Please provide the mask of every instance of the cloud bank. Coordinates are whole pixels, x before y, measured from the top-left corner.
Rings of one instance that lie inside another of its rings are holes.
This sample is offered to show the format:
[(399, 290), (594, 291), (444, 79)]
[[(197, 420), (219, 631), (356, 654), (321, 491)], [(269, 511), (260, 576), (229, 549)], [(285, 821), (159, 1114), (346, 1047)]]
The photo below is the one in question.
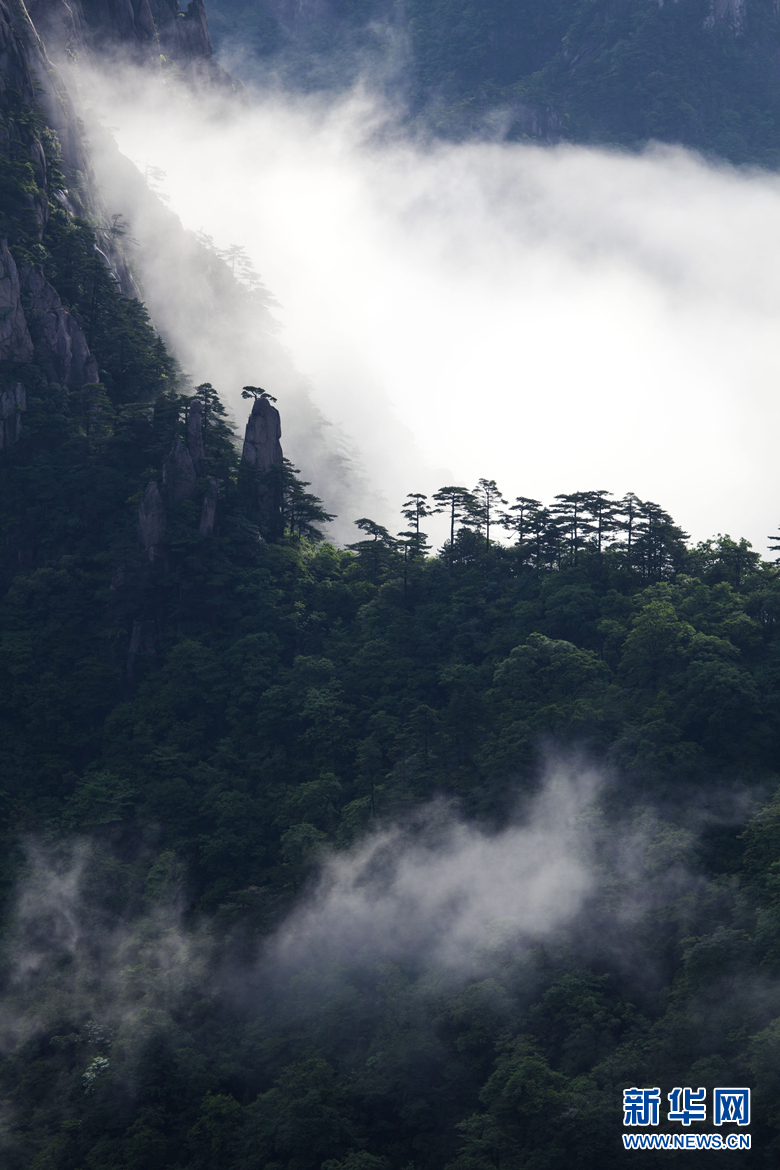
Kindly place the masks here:
[[(434, 143), (408, 140), (395, 130), (391, 114), (360, 92), (332, 102), (257, 93), (248, 109), (179, 99), (138, 74), (115, 72), (84, 82), (127, 157), (165, 170), (164, 190), (186, 227), (205, 230), (221, 248), (243, 244), (277, 300), (282, 342), (312, 386), (313, 399), (326, 417), (344, 428), (391, 513), (407, 492), (494, 476), (505, 493), (551, 499), (555, 493), (594, 488), (635, 492), (666, 507), (698, 540), (719, 531), (746, 536), (762, 549), (778, 522), (775, 438), (780, 422), (778, 320), (780, 306), (780, 180), (774, 175), (711, 165), (684, 150), (654, 148), (639, 156), (566, 146), (547, 148), (498, 142)], [(185, 362), (235, 398), (237, 367), (187, 335), (185, 314), (172, 333)], [(185, 307), (190, 291), (186, 269), (170, 265), (155, 274), (156, 297)], [(292, 449), (292, 458), (305, 464), (306, 450)], [(114, 191), (110, 210), (124, 211)]]
[(492, 964), (491, 947), (509, 942), (518, 952), (572, 921), (595, 886), (591, 843), (586, 814), (599, 780), (588, 770), (552, 769), (537, 799), (520, 821), (495, 834), (457, 820), (445, 806), (428, 806), (411, 826), (394, 826), (370, 836), (351, 850), (326, 860), (316, 889), (289, 918), (265, 949), (265, 960), (284, 974), (295, 969), (379, 961), (420, 963), (427, 969), (464, 975)]
[[(128, 1069), (149, 1038), (174, 1027), (177, 1014), (202, 1001), (260, 1023), (269, 1036), (336, 1000), (349, 1012), (353, 990), (398, 970), (422, 996), (506, 976), (512, 986), (532, 985), (537, 964), (558, 959), (622, 973), (641, 995), (652, 994), (668, 980), (667, 957), (656, 952), (658, 921), (663, 920), (667, 941), (687, 939), (709, 923), (729, 891), (716, 889), (694, 866), (697, 831), (662, 821), (649, 809), (634, 809), (624, 822), (608, 824), (602, 811), (603, 774), (576, 759), (550, 760), (537, 794), (500, 832), (464, 822), (445, 803), (432, 803), (405, 824), (388, 824), (358, 841), (349, 849), (323, 857), (311, 887), (302, 892), (276, 929), (248, 946), (247, 923), (238, 923), (234, 937), (219, 920), (185, 914), (185, 867), (171, 852), (129, 862), (116, 856), (107, 842), (82, 839), (46, 845), (30, 841), (0, 957), (0, 1056), (38, 1037), (83, 1051), (85, 1077), (96, 1054), (117, 1070)], [(691, 816), (700, 830), (714, 816), (702, 808)]]

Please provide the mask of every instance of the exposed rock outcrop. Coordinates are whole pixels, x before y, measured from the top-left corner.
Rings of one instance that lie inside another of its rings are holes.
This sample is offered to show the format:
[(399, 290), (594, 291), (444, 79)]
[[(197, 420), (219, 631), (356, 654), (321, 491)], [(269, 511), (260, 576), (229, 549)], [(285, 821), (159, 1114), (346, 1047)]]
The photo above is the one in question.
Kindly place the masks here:
[(177, 0), (68, 0), (31, 0), (29, 8), (32, 18), (52, 52), (72, 56), (87, 55), (93, 50), (102, 54), (125, 55), (140, 63), (149, 64), (158, 69), (165, 61), (174, 61), (187, 78), (214, 87), (244, 91), (213, 58), (213, 47), (203, 0), (191, 0), (183, 11)]
[(192, 497), (195, 493), (199, 476), (204, 476), (206, 469), (206, 463), (202, 431), (203, 419), (203, 404), (197, 399), (191, 402), (188, 411), (185, 438), (177, 436), (163, 470), (163, 480), (166, 502), (174, 507), (182, 501)]
[(139, 508), (138, 519), (138, 530), (139, 540), (148, 560), (152, 563), (160, 558), (160, 546), (166, 527), (166, 515), (163, 500), (156, 482), (152, 480), (147, 486)]
[(0, 117), (0, 154), (6, 157), (17, 158), (26, 154), (32, 162), (37, 191), (28, 190), (25, 199), (41, 233), (48, 219), (48, 201), (45, 194), (47, 179), (47, 164), (41, 144), (24, 125), (25, 115), (39, 100), (45, 105), (46, 86), (50, 79), (43, 68), (44, 60), (42, 46), (21, 4), (13, 9), (0, 0), (0, 113), (5, 116)]
[[(61, 71), (54, 65), (47, 50), (59, 53), (61, 61), (68, 62), (87, 52), (88, 29), (78, 0), (71, 4), (63, 0), (32, 0), (27, 7), (22, 3), (9, 4), (0, 0), (0, 155), (17, 159), (27, 156), (32, 161), (36, 188), (25, 195), (41, 236), (48, 220), (50, 199), (72, 214), (83, 216), (94, 225), (103, 258), (117, 278), (124, 294), (135, 298), (140, 294), (114, 235), (93, 174), (81, 124)], [(42, 111), (61, 151), (58, 166), (65, 179), (65, 188), (53, 191), (47, 158), (37, 121)]]
[[(0, 152), (7, 156), (25, 140), (19, 109), (33, 111), (39, 106), (58, 139), (62, 154), (61, 164), (68, 183), (73, 179), (72, 189), (65, 193), (78, 214), (89, 214), (98, 211), (88, 154), (74, 106), (61, 76), (49, 57), (41, 37), (23, 3), (8, 4), (0, 0), (0, 108), (6, 115), (0, 122)], [(42, 231), (48, 217), (48, 199), (46, 195), (48, 180), (46, 157), (39, 140), (28, 147), (39, 191), (29, 196), (30, 204), (35, 213)], [(50, 0), (57, 8), (67, 10), (63, 0)]]
[(247, 424), (242, 455), (242, 463), (254, 476), (255, 503), (261, 513), (271, 515), (279, 509), (279, 486), (271, 483), (267, 474), (274, 466), (283, 463), (283, 453), (280, 441), (281, 435), (280, 414), (267, 397), (259, 397), (255, 401)]
[[(139, 509), (138, 524), (139, 540), (150, 561), (160, 560), (160, 546), (166, 526), (166, 508), (173, 508), (196, 494), (199, 480), (207, 475), (207, 465), (203, 435), (203, 402), (194, 398), (189, 404), (184, 437), (177, 435), (163, 469), (163, 489), (162, 494), (155, 481), (149, 483)], [(214, 531), (219, 491), (218, 480), (209, 476), (201, 507), (199, 534), (202, 538)]]
[(219, 490), (218, 481), (213, 477), (209, 477), (207, 486), (202, 505), (199, 529), (199, 537), (205, 537), (214, 531)]
[(705, 23), (711, 28), (718, 23), (726, 24), (737, 34), (742, 33), (745, 27), (746, 15), (746, 0), (710, 0), (710, 14)]
[[(166, 529), (168, 511), (183, 502), (196, 496), (199, 480), (207, 476), (208, 468), (203, 439), (203, 403), (196, 399), (190, 401), (184, 436), (177, 435), (163, 469), (162, 492), (154, 480), (148, 484), (139, 508), (137, 525), (139, 542), (150, 563), (162, 560), (162, 543)], [(265, 473), (283, 461), (280, 414), (266, 397), (255, 400), (247, 425), (242, 457), (244, 466), (254, 477), (252, 488), (256, 509), (267, 516), (278, 510), (279, 486), (269, 481)], [(208, 476), (202, 500), (198, 532), (200, 537), (209, 536), (215, 529), (219, 497), (219, 481), (213, 476)]]
[(12, 361), (25, 363), (32, 360), (34, 349), (21, 302), (21, 290), (19, 274), (14, 260), (8, 249), (6, 241), (0, 239), (0, 360)]
[(35, 29), (46, 45), (53, 46), (67, 46), (72, 54), (86, 51), (88, 31), (80, 5), (68, 3), (64, 0), (27, 0), (26, 8)]
[(72, 389), (98, 381), (98, 368), (80, 325), (74, 316), (64, 308), (57, 292), (46, 280), (40, 267), (36, 265), (25, 265), (18, 269), (5, 241), (0, 241), (0, 359), (29, 364), (37, 350), (50, 380)]
[(246, 428), (242, 456), (244, 463), (260, 472), (264, 472), (274, 465), (283, 462), (283, 453), (280, 441), (281, 435), (280, 413), (266, 397), (260, 397), (255, 400)]
[(0, 449), (9, 447), (18, 441), (21, 432), (22, 420), (22, 415), (26, 409), (26, 391), (22, 383), (17, 382), (6, 387), (0, 391)]
[(47, 282), (41, 268), (36, 265), (24, 265), (21, 271), (21, 295), (29, 330), (45, 364), (47, 375), (51, 380), (71, 389), (97, 382), (99, 377), (97, 362), (90, 352), (83, 330), (74, 316), (62, 306), (61, 299), (52, 285)]
[(203, 403), (197, 399), (193, 399), (190, 404), (187, 416), (186, 439), (186, 444), (196, 472), (200, 476), (204, 475), (206, 470), (206, 464), (203, 435)]
[(189, 498), (194, 494), (197, 484), (197, 474), (189, 451), (183, 439), (178, 435), (174, 442), (172, 449), (163, 469), (163, 482), (166, 501), (174, 507), (184, 500)]
[[(157, 55), (162, 53), (176, 60), (212, 57), (213, 51), (203, 0), (191, 0), (184, 12), (176, 0), (135, 0), (131, 3), (126, 0), (75, 0), (76, 24), (85, 27), (86, 38), (102, 49), (109, 47), (115, 51), (118, 46), (144, 51), (148, 50)], [(61, 0), (37, 0), (36, 7), (49, 11), (58, 9)]]

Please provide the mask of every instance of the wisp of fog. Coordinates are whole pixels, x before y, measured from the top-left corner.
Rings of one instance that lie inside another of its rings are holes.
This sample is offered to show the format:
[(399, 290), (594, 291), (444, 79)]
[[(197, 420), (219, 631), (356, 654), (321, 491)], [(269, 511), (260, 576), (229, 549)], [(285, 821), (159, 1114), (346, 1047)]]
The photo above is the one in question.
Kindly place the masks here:
[[(128, 863), (115, 856), (111, 842), (84, 838), (48, 843), (26, 841), (27, 864), (22, 872), (4, 946), (0, 1023), (0, 1049), (5, 1051), (66, 1021), (83, 1027), (88, 1020), (126, 1050), (159, 1027), (183, 1000), (223, 993), (262, 1015), (269, 992), (281, 1019), (300, 1008), (293, 986), (306, 984), (306, 1003), (333, 989), (334, 973), (399, 963), (447, 983), (490, 974), (507, 950), (518, 960), (540, 942), (570, 930), (585, 903), (603, 884), (595, 862), (593, 809), (602, 780), (595, 770), (575, 761), (550, 761), (537, 795), (499, 832), (463, 822), (451, 806), (436, 802), (417, 812), (410, 822), (381, 825), (347, 849), (321, 857), (310, 885), (252, 958), (238, 960), (228, 937), (206, 915), (186, 918), (185, 875), (172, 854), (162, 854), (143, 881), (150, 859), (135, 862), (143, 895), (134, 895), (127, 883)], [(636, 839), (631, 865), (634, 870), (647, 844)]]
[[(775, 438), (780, 412), (776, 323), (780, 300), (780, 183), (775, 175), (710, 164), (680, 149), (652, 148), (639, 156), (568, 146), (549, 148), (506, 142), (433, 143), (407, 140), (395, 128), (391, 114), (361, 92), (330, 101), (255, 94), (249, 106), (174, 95), (135, 70), (82, 77), (82, 88), (115, 132), (121, 150), (143, 168), (165, 171), (161, 188), (187, 229), (206, 231), (220, 247), (243, 245), (278, 302), (283, 344), (310, 381), (318, 408), (346, 432), (391, 512), (407, 492), (494, 476), (505, 494), (551, 498), (557, 492), (603, 488), (655, 500), (698, 539), (723, 531), (746, 536), (762, 549), (777, 524)], [(232, 358), (193, 335), (184, 312), (164, 323), (183, 361), (198, 380), (210, 379), (237, 404), (240, 342), (230, 328)], [(159, 301), (186, 307), (192, 284), (186, 265), (157, 260), (142, 250), (138, 260)], [(134, 216), (109, 182), (109, 210)], [(255, 370), (254, 380), (275, 389), (273, 368)], [(307, 454), (295, 437), (291, 457), (306, 469)], [(346, 503), (361, 515), (362, 498)]]
[(597, 787), (596, 773), (577, 769), (552, 769), (539, 795), (522, 820), (497, 833), (488, 833), (473, 824), (462, 823), (445, 806), (429, 806), (410, 827), (393, 826), (371, 835), (353, 849), (325, 860), (317, 887), (285, 923), (270, 945), (266, 958), (283, 969), (359, 962), (361, 958), (421, 962), (428, 967), (464, 973), (486, 963), (492, 936), (512, 937), (517, 948), (549, 935), (573, 918), (593, 886), (591, 849), (585, 813)]
[(358, 842), (354, 847), (323, 860), (317, 882), (264, 944), (253, 971), (238, 964), (225, 939), (205, 917), (185, 925), (183, 889), (171, 854), (155, 862), (142, 899), (121, 896), (116, 872), (127, 869), (108, 843), (84, 838), (54, 843), (26, 842), (27, 864), (22, 873), (4, 947), (0, 1001), (0, 1051), (5, 1052), (63, 1023), (95, 1026), (127, 1050), (160, 1027), (183, 999), (226, 992), (257, 999), (250, 1010), (263, 1011), (259, 986), (278, 988), (281, 1015), (287, 1014), (290, 980), (312, 973), (387, 962), (410, 962), (457, 980), (492, 965), (491, 940), (508, 941), (516, 953), (569, 923), (592, 886), (588, 836), (583, 816), (596, 791), (596, 775), (583, 769), (553, 770), (523, 820), (497, 834), (464, 824), (443, 804), (424, 809), (410, 826), (389, 825)]
[[(703, 881), (689, 868), (695, 833), (671, 829), (647, 810), (608, 830), (598, 811), (605, 776), (574, 757), (549, 760), (537, 793), (499, 830), (464, 822), (452, 806), (435, 801), (405, 822), (380, 824), (347, 848), (320, 856), (310, 881), (278, 925), (247, 953), (208, 915), (187, 913), (186, 873), (173, 854), (134, 862), (136, 893), (126, 859), (117, 857), (110, 842), (98, 838), (26, 843), (27, 865), (22, 873), (4, 947), (0, 1023), (0, 1049), (5, 1051), (59, 1024), (92, 1021), (127, 1049), (161, 1026), (182, 1001), (217, 995), (243, 1005), (251, 1014), (278, 1015), (280, 1022), (313, 1006), (353, 973), (400, 965), (420, 980), (456, 985), (475, 978), (489, 978), (510, 957), (514, 964), (529, 962), (539, 945), (561, 946), (635, 974), (641, 983), (652, 980), (652, 964), (642, 945), (643, 921), (688, 893), (692, 917)], [(693, 918), (677, 924), (681, 933), (691, 933)]]

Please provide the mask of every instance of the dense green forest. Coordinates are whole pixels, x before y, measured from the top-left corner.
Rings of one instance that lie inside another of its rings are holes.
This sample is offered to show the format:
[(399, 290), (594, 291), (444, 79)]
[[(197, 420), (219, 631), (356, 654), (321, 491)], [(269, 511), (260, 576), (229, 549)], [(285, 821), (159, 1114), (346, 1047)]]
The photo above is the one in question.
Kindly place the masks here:
[(268, 0), (214, 0), (209, 9), (215, 42), (227, 61), (237, 60), (241, 74), (264, 84), (279, 76), (287, 88), (330, 89), (350, 85), (360, 76), (402, 105), (419, 128), (450, 136), (501, 132), (512, 139), (590, 143), (636, 148), (651, 140), (685, 145), (739, 163), (777, 166), (780, 125), (780, 14), (772, 0), (712, 4), (709, 0), (519, 0), (408, 0), (404, 5), (382, 0), (344, 0), (284, 7)]
[[(507, 502), (491, 479), (406, 498), (396, 534), (363, 517), (351, 549), (336, 549), (320, 536), (328, 515), (289, 462), (270, 469), (259, 494), (213, 387), (186, 388), (141, 309), (103, 279), (86, 225), (54, 214), (40, 247), (89, 331), (102, 382), (68, 392), (33, 363), (15, 370), (29, 396), (19, 441), (0, 453), (2, 546), (0, 621), (0, 798), (3, 810), (3, 1163), (10, 1168), (272, 1168), (282, 1170), (419, 1170), (623, 1165), (621, 1090), (632, 1085), (753, 1086), (752, 1165), (777, 1160), (780, 805), (775, 796), (780, 724), (780, 579), (745, 542), (724, 535), (694, 547), (660, 505), (599, 490)], [(179, 500), (169, 472), (197, 404), (203, 423), (203, 458), (194, 492)], [(152, 482), (167, 502), (168, 525), (150, 549), (139, 542), (139, 513)], [(480, 882), (501, 911), (465, 928), (460, 902)], [(449, 526), (444, 547), (432, 553), (424, 532), (435, 507)], [(418, 901), (456, 862), (460, 877), (423, 912)], [(553, 889), (529, 921), (536, 871), (547, 873)], [(198, 527), (209, 491), (217, 506), (212, 528)], [(407, 862), (418, 876), (413, 900), (398, 876)], [(575, 864), (575, 902), (555, 883)]]

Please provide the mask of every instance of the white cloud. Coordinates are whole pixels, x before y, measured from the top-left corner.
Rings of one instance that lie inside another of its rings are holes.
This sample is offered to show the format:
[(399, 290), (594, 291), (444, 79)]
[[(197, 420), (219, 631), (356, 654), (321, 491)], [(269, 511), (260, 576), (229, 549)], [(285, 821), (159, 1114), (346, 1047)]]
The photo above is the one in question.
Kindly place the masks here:
[[(409, 490), (434, 491), (443, 481), (475, 482), (480, 475), (495, 477), (505, 493), (551, 498), (557, 493), (598, 487), (655, 500), (698, 539), (725, 530), (761, 546), (780, 521), (776, 448), (780, 424), (778, 313), (780, 306), (780, 182), (775, 176), (712, 166), (685, 151), (654, 149), (639, 157), (581, 148), (488, 143), (427, 144), (405, 140), (361, 94), (336, 104), (258, 96), (251, 108), (229, 109), (166, 99), (136, 86), (101, 86), (99, 102), (125, 154), (165, 169), (171, 205), (188, 227), (205, 229), (222, 246), (243, 243), (281, 306), (284, 345), (313, 384), (316, 403), (351, 435), (372, 479), (394, 508)], [(220, 383), (220, 369), (202, 374)], [(181, 295), (171, 273), (171, 295)]]
[(491, 944), (509, 942), (519, 951), (570, 923), (595, 885), (587, 816), (599, 780), (594, 773), (576, 766), (551, 765), (541, 791), (522, 821), (493, 834), (454, 819), (444, 806), (427, 805), (412, 826), (394, 826), (365, 838), (349, 851), (331, 856), (324, 864), (316, 890), (292, 913), (268, 947), (266, 957), (283, 971), (363, 962), (416, 960), (432, 968), (462, 974), (495, 965)]

